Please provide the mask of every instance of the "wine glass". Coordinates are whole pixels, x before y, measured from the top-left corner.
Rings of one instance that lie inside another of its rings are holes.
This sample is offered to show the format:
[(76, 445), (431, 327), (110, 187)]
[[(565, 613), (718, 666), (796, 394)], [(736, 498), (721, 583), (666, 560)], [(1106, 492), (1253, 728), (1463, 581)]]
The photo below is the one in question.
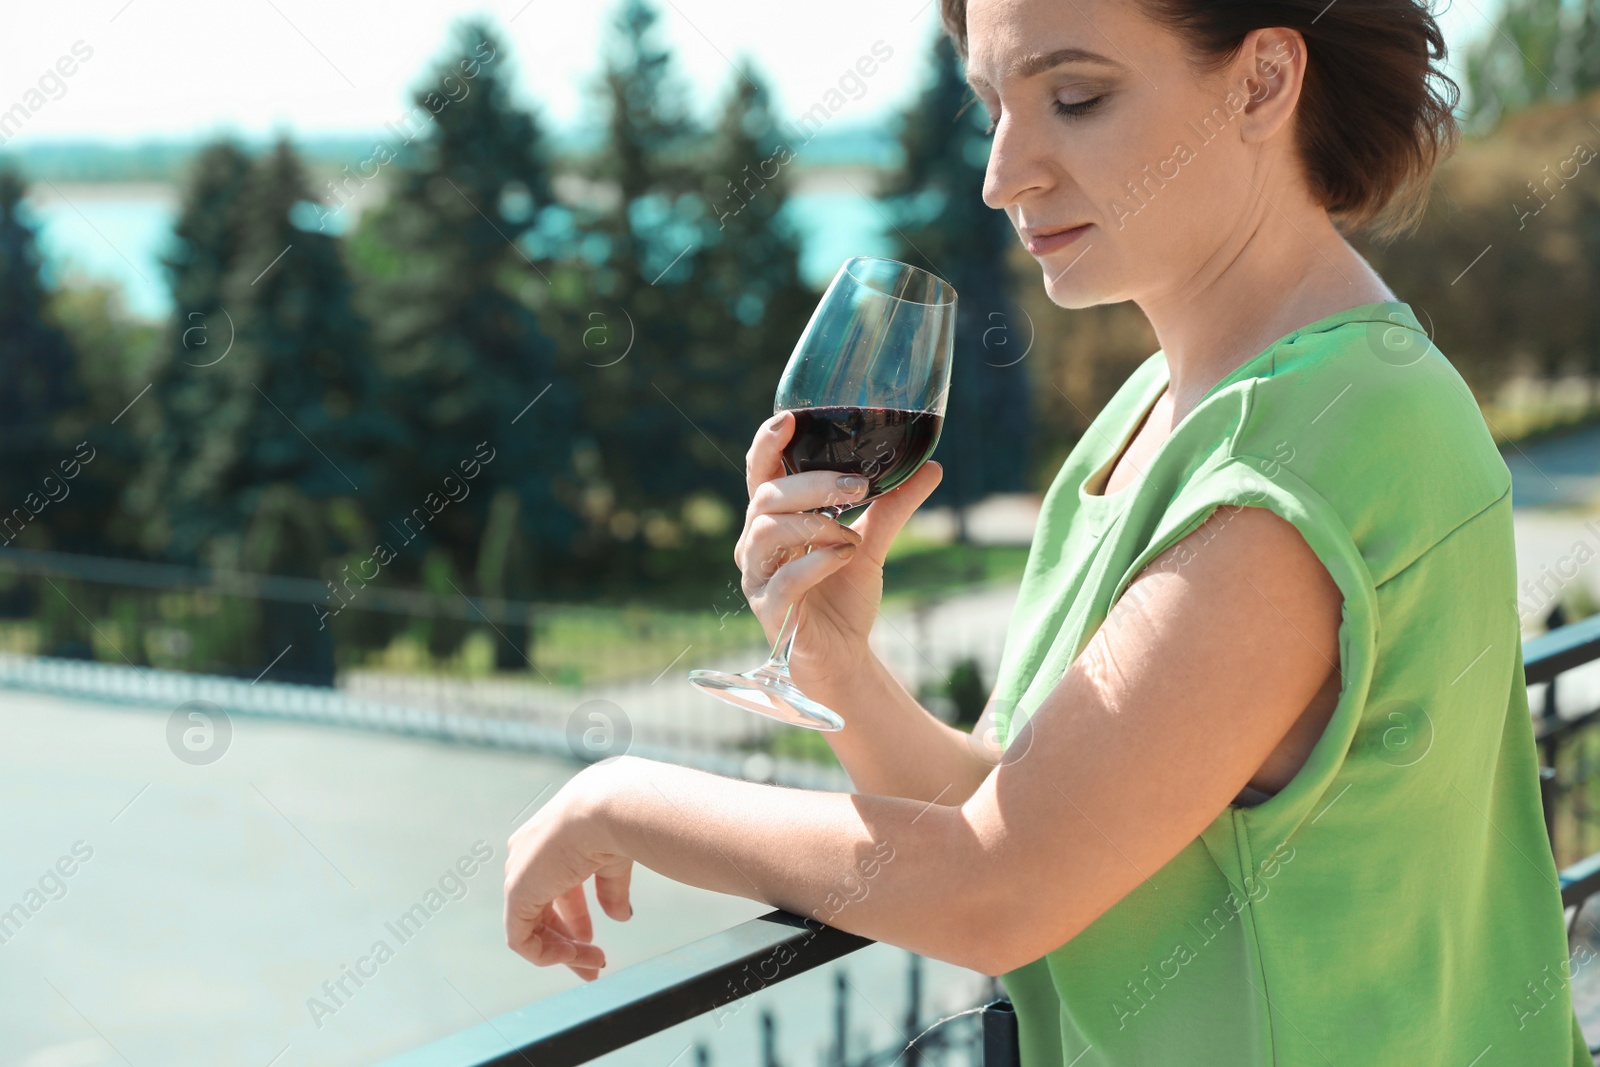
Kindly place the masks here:
[[(821, 469), (862, 475), (868, 479), (867, 495), (850, 503), (822, 507), (812, 512), (835, 519), (851, 508), (867, 504), (905, 482), (931, 455), (940, 436), (950, 379), (957, 296), (950, 283), (913, 266), (884, 258), (858, 257), (846, 260), (830, 283), (791, 356), (778, 386), (773, 410), (794, 412), (794, 433), (782, 456), (788, 474)], [(806, 696), (790, 678), (788, 660), (799, 625), (803, 596), (789, 606), (768, 661), (747, 673), (692, 670), (687, 679), (700, 690), (746, 709), (794, 725), (825, 731), (841, 730), (845, 722), (837, 712)]]

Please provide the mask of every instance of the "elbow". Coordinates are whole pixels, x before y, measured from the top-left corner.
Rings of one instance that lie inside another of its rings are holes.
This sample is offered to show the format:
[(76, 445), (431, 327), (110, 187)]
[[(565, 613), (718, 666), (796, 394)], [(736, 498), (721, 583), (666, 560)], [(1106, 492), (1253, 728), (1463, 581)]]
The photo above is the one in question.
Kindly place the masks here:
[(1039, 954), (1029, 956), (1023, 911), (993, 898), (988, 893), (975, 893), (969, 899), (973, 907), (967, 908), (961, 928), (966, 934), (957, 964), (987, 976), (998, 977), (1029, 962)]
[(979, 932), (978, 943), (969, 947), (964, 966), (990, 977), (999, 977), (1035, 961), (1065, 944), (1066, 940), (1045, 944), (1036, 937), (1026, 936), (1028, 932), (1016, 930), (1010, 920), (1003, 923), (991, 923), (989, 929)]
[(1004, 904), (988, 899), (981, 907), (969, 909), (964, 927), (969, 936), (962, 953), (961, 965), (990, 977), (998, 977), (1035, 961), (1069, 942), (1083, 928), (1075, 923), (1068, 927), (1063, 925), (1063, 915), (1039, 915), (1039, 899), (1018, 899), (1026, 894), (1012, 894), (1012, 899)]
[(982, 932), (977, 944), (970, 946), (964, 966), (990, 977), (999, 977), (1036, 960), (1047, 951), (1032, 951), (1017, 944), (1013, 932), (1002, 928), (1005, 924), (995, 923), (992, 929)]
[(1039, 958), (1044, 952), (1035, 952), (1017, 943), (1018, 939), (1010, 921), (990, 921), (987, 927), (974, 929), (975, 943), (969, 946), (964, 966), (990, 977), (999, 977)]

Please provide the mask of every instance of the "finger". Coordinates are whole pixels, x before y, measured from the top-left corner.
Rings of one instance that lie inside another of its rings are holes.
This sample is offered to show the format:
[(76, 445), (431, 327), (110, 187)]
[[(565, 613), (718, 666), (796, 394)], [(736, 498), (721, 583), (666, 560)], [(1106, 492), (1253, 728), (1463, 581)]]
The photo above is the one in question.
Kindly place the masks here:
[(564, 932), (579, 940), (586, 941), (593, 941), (593, 927), (583, 886), (581, 883), (559, 895), (553, 903), (554, 910), (564, 925)]
[(806, 512), (829, 506), (844, 507), (864, 498), (868, 485), (867, 480), (859, 475), (851, 475), (829, 470), (813, 470), (790, 475), (781, 473), (754, 486), (746, 518), (762, 514)]
[[(600, 966), (594, 966), (586, 965), (576, 957), (565, 965), (585, 981), (592, 981), (599, 977), (600, 967), (604, 967), (604, 958), (602, 953)], [(574, 941), (587, 940), (573, 937), (573, 931), (567, 921), (557, 916), (551, 915), (551, 925), (556, 931)]]
[(769, 514), (755, 517), (737, 548), (735, 561), (742, 573), (753, 574), (763, 583), (783, 564), (803, 554), (809, 549), (819, 549), (846, 543), (860, 545), (863, 535), (826, 515), (798, 514)]
[(596, 898), (604, 912), (614, 920), (623, 921), (631, 918), (633, 912), (629, 898), (633, 862), (629, 860), (620, 863), (616, 869), (603, 868), (594, 875)]
[(520, 920), (514, 923), (515, 932), (509, 941), (513, 950), (537, 966), (568, 964), (576, 967), (597, 969), (605, 965), (604, 953), (594, 944), (571, 936), (561, 918), (548, 910), (537, 924)]
[(845, 566), (857, 549), (853, 544), (842, 544), (811, 552), (780, 566), (764, 587), (765, 595), (778, 603), (792, 603), (798, 600), (811, 588)]
[(756, 434), (745, 460), (747, 495), (753, 497), (758, 486), (762, 483), (785, 474), (781, 456), (783, 447), (787, 445), (793, 434), (793, 419), (788, 411), (777, 412), (763, 424)]
[(547, 929), (551, 935), (561, 939), (573, 947), (573, 955), (571, 959), (563, 961), (575, 970), (597, 971), (605, 966), (606, 960), (603, 951), (589, 939), (577, 937), (562, 918), (551, 913), (547, 918)]
[(850, 527), (859, 532), (862, 538), (862, 548), (872, 560), (882, 565), (895, 538), (914, 512), (921, 506), (942, 480), (942, 465), (931, 460), (924, 464), (905, 482), (869, 505), (862, 516)]

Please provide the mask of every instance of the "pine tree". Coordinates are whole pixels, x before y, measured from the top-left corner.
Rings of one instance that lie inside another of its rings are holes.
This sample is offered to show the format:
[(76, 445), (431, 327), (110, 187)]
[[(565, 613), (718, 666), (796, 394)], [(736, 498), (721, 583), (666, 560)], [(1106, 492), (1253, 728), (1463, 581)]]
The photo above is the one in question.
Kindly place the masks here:
[(981, 198), (989, 144), (983, 133), (984, 117), (964, 79), (961, 63), (947, 37), (941, 33), (934, 42), (931, 80), (914, 105), (902, 116), (899, 138), (903, 164), (884, 190), (899, 243), (897, 257), (947, 279), (959, 294), (955, 351), (945, 423), (936, 453), (945, 475), (930, 502), (954, 506), (959, 514), (986, 494), (1026, 489), (1031, 421), (1025, 355), (1033, 336), (1030, 324), (1019, 316), (1008, 291), (1006, 255), (1016, 237), (1004, 213), (986, 207)]
[[(504, 44), (484, 22), (462, 24), (450, 52), (438, 61), (415, 96), (416, 109), (432, 115), (418, 137), (394, 150), (394, 189), (388, 204), (363, 221), (360, 258), (371, 281), (364, 298), (377, 327), (391, 410), (408, 425), (408, 443), (395, 462), (403, 476), (387, 499), (388, 514), (398, 520), (440, 489), (441, 480), (488, 455), (461, 502), (452, 502), (406, 550), (397, 539), (408, 572), (421, 575), (423, 559), (434, 553), (427, 573), (447, 590), (454, 584), (490, 596), (531, 597), (540, 591), (568, 558), (581, 525), (568, 499), (579, 399), (536, 309), (549, 301), (550, 264), (535, 259), (541, 223), (553, 201), (545, 136), (536, 115), (513, 102), (510, 58)], [(526, 667), (527, 626), (512, 626), (496, 638), (501, 667)], [(436, 619), (428, 632), (435, 652), (449, 652), (465, 633), (466, 625)], [(491, 545), (485, 539), (492, 513), (500, 519)], [(440, 86), (457, 86), (456, 93), (440, 96)]]
[(237, 339), (238, 323), (223, 301), (224, 278), (237, 267), (240, 241), (240, 203), (251, 167), (250, 157), (234, 142), (222, 139), (203, 148), (188, 173), (171, 251), (163, 261), (175, 311), (169, 337), (154, 366), (150, 392), (128, 415), (142, 438), (140, 469), (127, 495), (129, 510), (141, 520), (144, 550), (178, 561), (196, 563), (207, 539), (238, 524), (228, 513), (230, 503), (216, 492), (215, 476), (220, 447), (232, 436), (226, 420), (226, 397), (234, 387), (229, 370), (219, 369)]
[(795, 154), (779, 136), (766, 85), (750, 64), (741, 64), (716, 132), (706, 176), (707, 197), (717, 224), (704, 264), (703, 285), (718, 321), (710, 325), (711, 341), (737, 358), (723, 387), (730, 434), (748, 437), (771, 412), (776, 383), (817, 299), (799, 277), (800, 244), (786, 213), (791, 183), (788, 168)]
[(606, 565), (605, 578), (621, 585), (675, 578), (712, 558), (726, 558), (725, 544), (698, 535), (689, 519), (693, 500), (709, 495), (722, 499), (723, 509), (744, 495), (741, 457), (753, 427), (745, 406), (727, 394), (748, 388), (754, 353), (739, 351), (737, 332), (719, 301), (739, 302), (737, 293), (709, 278), (718, 225), (705, 195), (703, 136), (688, 119), (672, 57), (660, 40), (657, 11), (643, 0), (626, 0), (615, 20), (599, 88), (608, 134), (592, 174), (612, 195), (580, 219), (584, 235), (602, 250), (589, 274), (584, 296), (570, 309), (596, 323), (584, 336), (605, 338), (608, 346), (584, 353), (585, 420), (598, 455), (597, 494), (608, 503), (590, 517), (605, 524), (605, 538), (592, 546)]
[(13, 171), (0, 169), (0, 380), (6, 384), (0, 392), (0, 543), (39, 547), (50, 546), (51, 515), (47, 511), (54, 499), (43, 480), (48, 475), (59, 481), (58, 464), (73, 460), (74, 450), (66, 439), (64, 423), (85, 397), (77, 376), (77, 359), (66, 335), (46, 314), (47, 295), (42, 281), (35, 229), (25, 216), (25, 181)]
[[(378, 386), (367, 325), (354, 308), (352, 286), (337, 239), (317, 229), (308, 207), (310, 191), (303, 165), (288, 142), (281, 142), (253, 165), (239, 193), (235, 254), (217, 295), (238, 329), (231, 352), (210, 366), (216, 405), (190, 463), (178, 470), (177, 484), (213, 502), (192, 526), (207, 541), (205, 561), (222, 568), (316, 578), (334, 555), (360, 546), (348, 543), (334, 519), (335, 509), (357, 507), (380, 491), (385, 458), (401, 437), (377, 402)], [(274, 679), (331, 683), (333, 668), (331, 632), (320, 622), (315, 606), (267, 601), (259, 606), (259, 670), (275, 659)]]

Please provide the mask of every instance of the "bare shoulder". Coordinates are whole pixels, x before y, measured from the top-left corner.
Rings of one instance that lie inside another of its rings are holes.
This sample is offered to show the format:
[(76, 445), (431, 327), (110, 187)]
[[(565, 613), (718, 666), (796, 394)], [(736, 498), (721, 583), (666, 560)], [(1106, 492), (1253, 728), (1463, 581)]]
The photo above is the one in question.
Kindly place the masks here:
[(1271, 605), (1297, 610), (1308, 609), (1337, 617), (1343, 597), (1332, 576), (1298, 529), (1291, 523), (1266, 507), (1228, 505), (1216, 508), (1198, 528), (1152, 560), (1127, 591), (1139, 600), (1153, 593), (1155, 583), (1177, 578), (1196, 595), (1214, 598), (1219, 608), (1231, 603), (1237, 611), (1250, 613), (1254, 601), (1237, 593), (1248, 590)]

